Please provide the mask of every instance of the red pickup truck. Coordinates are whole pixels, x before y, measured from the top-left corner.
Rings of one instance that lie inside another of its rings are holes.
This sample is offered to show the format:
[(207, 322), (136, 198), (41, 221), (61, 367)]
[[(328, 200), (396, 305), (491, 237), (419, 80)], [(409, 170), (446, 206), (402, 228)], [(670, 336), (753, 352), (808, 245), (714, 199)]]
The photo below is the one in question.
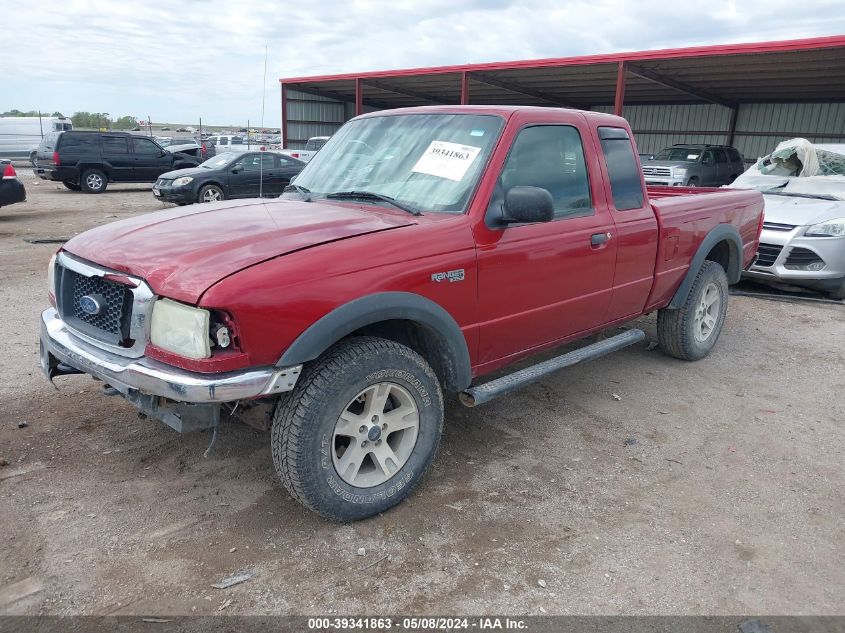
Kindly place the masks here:
[(52, 306), (41, 315), (41, 363), (46, 376), (87, 372), (147, 414), (181, 431), (218, 427), (222, 411), (269, 430), (274, 465), (286, 489), (307, 507), (335, 520), (356, 520), (381, 512), (402, 500), (417, 485), (435, 455), (444, 421), (443, 393), (456, 393), (472, 407), (568, 366), (638, 342), (645, 335), (635, 328), (488, 382), (477, 379), (535, 353), (597, 333), (657, 310), (659, 345), (668, 354), (687, 361), (702, 358), (713, 348), (724, 322), (729, 286), (754, 259), (762, 224), (763, 198), (753, 191), (645, 187), (628, 123), (612, 115), (563, 109), (469, 106), (412, 108), (368, 114), (349, 121), (328, 142), (279, 199), (222, 202), (162, 211), (96, 228), (69, 240), (49, 264), (49, 295)]

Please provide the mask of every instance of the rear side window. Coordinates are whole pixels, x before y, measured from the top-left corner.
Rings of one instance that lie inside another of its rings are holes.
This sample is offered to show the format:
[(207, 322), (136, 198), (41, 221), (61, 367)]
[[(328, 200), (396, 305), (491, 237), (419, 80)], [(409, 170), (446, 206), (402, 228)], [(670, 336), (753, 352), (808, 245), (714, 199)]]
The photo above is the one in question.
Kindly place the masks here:
[(734, 149), (735, 148), (731, 148), (727, 150), (728, 152), (729, 158), (731, 162), (740, 162), (741, 160), (738, 150)]
[(719, 163), (724, 163), (728, 162), (726, 155), (724, 151), (725, 150), (720, 150), (716, 149), (718, 150), (714, 150), (716, 158), (716, 162)]
[(599, 127), (598, 132), (609, 176), (614, 205), (617, 210), (621, 211), (641, 208), (644, 203), (644, 196), (642, 186), (640, 167), (627, 131), (622, 128), (606, 127)]
[(102, 136), (102, 144), (103, 152), (107, 154), (128, 154), (128, 145), (126, 137), (110, 136)]
[(60, 142), (60, 149), (64, 152), (98, 152), (98, 143), (99, 139), (97, 135), (93, 134), (64, 134)]

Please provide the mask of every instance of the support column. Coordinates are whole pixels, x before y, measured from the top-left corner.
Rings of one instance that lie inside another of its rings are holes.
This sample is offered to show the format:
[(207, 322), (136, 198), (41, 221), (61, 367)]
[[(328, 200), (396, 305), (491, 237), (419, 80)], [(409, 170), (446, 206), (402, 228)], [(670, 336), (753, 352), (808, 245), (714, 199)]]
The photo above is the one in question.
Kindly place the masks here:
[(461, 105), (465, 105), (469, 104), (469, 75), (467, 71), (463, 71), (461, 78), (461, 99), (460, 101)]
[(280, 131), (281, 135), (281, 148), (287, 148), (288, 136), (287, 88), (285, 84), (281, 82), (281, 127)]
[(737, 118), (739, 105), (737, 103), (731, 110), (728, 133), (727, 145), (733, 146), (735, 137)]
[(623, 111), (626, 81), (626, 75), (625, 62), (623, 61), (618, 62), (616, 89), (614, 108), (614, 114), (618, 116), (622, 116)]
[(356, 78), (355, 83), (355, 115), (357, 116), (363, 114), (363, 87), (361, 78)]

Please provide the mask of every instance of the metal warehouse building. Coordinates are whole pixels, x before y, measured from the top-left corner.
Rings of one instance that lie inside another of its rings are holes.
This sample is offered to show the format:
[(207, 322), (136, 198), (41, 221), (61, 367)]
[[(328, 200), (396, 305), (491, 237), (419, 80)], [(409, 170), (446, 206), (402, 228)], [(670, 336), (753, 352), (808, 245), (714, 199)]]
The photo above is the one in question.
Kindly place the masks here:
[(815, 142), (845, 142), (845, 35), (821, 38), (571, 57), (281, 79), (282, 131), (284, 147), (301, 148), (309, 136), (332, 135), (345, 121), (358, 114), (381, 109), (434, 104), (516, 104), (568, 107), (621, 114), (631, 123), (641, 152), (655, 152), (673, 143), (707, 143), (735, 145), (749, 160), (767, 154), (780, 140), (801, 136)]

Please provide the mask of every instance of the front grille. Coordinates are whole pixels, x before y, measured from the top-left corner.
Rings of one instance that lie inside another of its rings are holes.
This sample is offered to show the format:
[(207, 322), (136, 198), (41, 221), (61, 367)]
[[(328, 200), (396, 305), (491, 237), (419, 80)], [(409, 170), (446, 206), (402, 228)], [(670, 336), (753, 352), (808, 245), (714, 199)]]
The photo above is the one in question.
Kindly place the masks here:
[(775, 245), (763, 243), (760, 243), (758, 248), (756, 266), (765, 267), (769, 267), (774, 264), (783, 247), (782, 245)]
[[(129, 287), (96, 276), (88, 277), (70, 269), (59, 267), (57, 271), (57, 303), (61, 317), (71, 327), (83, 333), (114, 345), (121, 345), (127, 342), (132, 311), (133, 295)], [(86, 296), (93, 297), (100, 306), (99, 313), (91, 314), (82, 310), (81, 299)]]
[(668, 177), (671, 176), (671, 168), (659, 167), (648, 167), (644, 166), (642, 169), (644, 175), (649, 176), (664, 176)]
[(816, 253), (806, 248), (794, 247), (790, 252), (786, 260), (785, 265), (788, 268), (804, 269), (810, 264), (818, 263), (825, 264), (824, 260)]
[(781, 223), (768, 222), (764, 222), (762, 228), (775, 231), (790, 231), (794, 229), (796, 225), (785, 224)]

